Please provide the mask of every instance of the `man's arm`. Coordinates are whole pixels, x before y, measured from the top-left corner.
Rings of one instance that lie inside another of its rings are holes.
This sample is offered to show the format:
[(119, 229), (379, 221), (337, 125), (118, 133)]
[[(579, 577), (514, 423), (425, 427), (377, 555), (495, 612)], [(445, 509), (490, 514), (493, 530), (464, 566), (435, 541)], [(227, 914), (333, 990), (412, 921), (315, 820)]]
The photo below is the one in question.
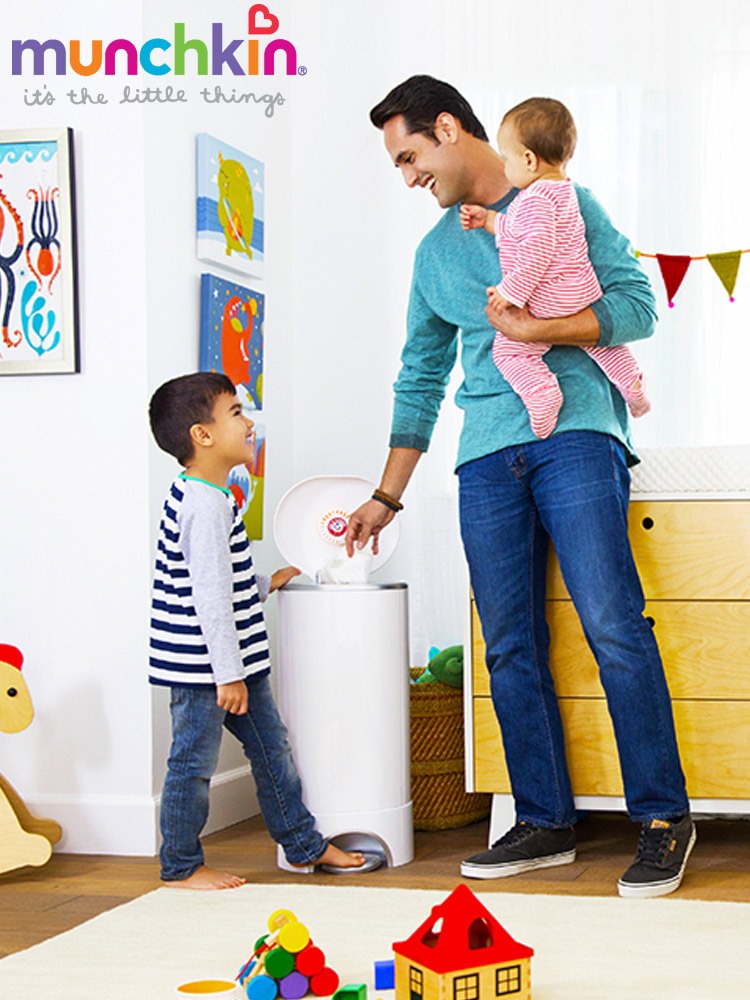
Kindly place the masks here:
[(649, 281), (634, 255), (628, 239), (615, 228), (604, 210), (587, 189), (576, 186), (581, 213), (584, 219), (590, 259), (604, 293), (602, 297), (585, 310), (570, 317), (540, 320), (531, 316), (527, 310), (509, 308), (499, 316), (488, 311), (488, 319), (492, 326), (513, 340), (582, 346), (611, 346), (646, 338), (653, 334), (656, 321), (655, 299)]
[[(400, 500), (421, 455), (427, 448), (457, 354), (458, 329), (433, 312), (421, 291), (417, 275), (421, 263), (418, 251), (407, 316), (407, 339), (401, 355), (402, 365), (394, 386), (394, 404), (390, 440), (390, 451), (380, 483), (380, 490), (396, 500)], [(374, 553), (378, 552), (378, 537), (381, 530), (393, 520), (396, 512), (378, 500), (369, 500), (350, 516), (346, 539), (347, 554), (352, 556), (355, 544), (361, 549), (372, 536)]]

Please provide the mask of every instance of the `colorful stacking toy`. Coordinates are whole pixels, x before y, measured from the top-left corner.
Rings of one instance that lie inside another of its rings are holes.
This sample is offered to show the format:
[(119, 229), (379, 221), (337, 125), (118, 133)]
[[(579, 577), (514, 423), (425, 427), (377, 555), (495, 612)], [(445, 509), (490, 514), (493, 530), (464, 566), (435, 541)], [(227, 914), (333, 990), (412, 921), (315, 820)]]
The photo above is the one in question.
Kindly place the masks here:
[(269, 933), (264, 935), (255, 942), (253, 953), (236, 977), (245, 989), (248, 1000), (300, 1000), (310, 993), (318, 997), (332, 996), (339, 987), (339, 975), (326, 965), (324, 952), (312, 943), (308, 930), (291, 911), (280, 909), (272, 913), (268, 920)]

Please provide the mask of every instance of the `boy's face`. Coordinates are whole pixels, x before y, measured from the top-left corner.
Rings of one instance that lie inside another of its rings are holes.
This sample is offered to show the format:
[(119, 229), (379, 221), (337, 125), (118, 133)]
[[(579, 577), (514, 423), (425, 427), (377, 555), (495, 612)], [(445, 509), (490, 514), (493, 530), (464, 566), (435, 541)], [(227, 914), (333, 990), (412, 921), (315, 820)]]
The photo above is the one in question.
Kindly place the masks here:
[(215, 401), (210, 424), (205, 425), (211, 437), (213, 458), (222, 460), (233, 466), (248, 462), (254, 458), (255, 435), (254, 430), (254, 422), (244, 416), (238, 396), (227, 393), (219, 396)]
[(498, 151), (503, 162), (507, 179), (514, 186), (518, 188), (526, 188), (535, 178), (536, 156), (520, 142), (516, 129), (512, 121), (505, 121), (500, 127), (497, 137), (497, 143)]

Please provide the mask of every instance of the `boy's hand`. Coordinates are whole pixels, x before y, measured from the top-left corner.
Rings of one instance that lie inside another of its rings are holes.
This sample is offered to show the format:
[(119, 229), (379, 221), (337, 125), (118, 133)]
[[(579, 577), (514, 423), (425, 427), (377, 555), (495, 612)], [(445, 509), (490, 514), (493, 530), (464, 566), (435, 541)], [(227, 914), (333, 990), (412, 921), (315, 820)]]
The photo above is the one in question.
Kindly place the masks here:
[(460, 209), (460, 220), (464, 230), (476, 229), (484, 227), (486, 222), (488, 213), (486, 209), (482, 206), (470, 204), (463, 204)]
[(295, 576), (301, 574), (301, 570), (295, 567), (289, 566), (280, 569), (272, 574), (269, 593), (281, 588)]
[(243, 680), (227, 683), (228, 684), (217, 685), (217, 705), (231, 714), (241, 715), (247, 713), (248, 701), (247, 688)]

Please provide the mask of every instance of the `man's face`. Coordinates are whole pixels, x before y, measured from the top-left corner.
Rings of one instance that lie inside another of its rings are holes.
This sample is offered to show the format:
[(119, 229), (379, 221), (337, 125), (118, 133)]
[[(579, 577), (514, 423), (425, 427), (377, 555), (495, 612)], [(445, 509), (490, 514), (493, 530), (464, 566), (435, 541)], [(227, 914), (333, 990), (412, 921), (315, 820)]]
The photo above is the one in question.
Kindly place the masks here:
[(385, 145), (394, 165), (400, 169), (405, 182), (411, 188), (420, 187), (429, 189), (442, 208), (446, 208), (464, 199), (468, 186), (464, 161), (457, 145), (449, 139), (437, 123), (435, 130), (437, 142), (425, 134), (407, 132), (403, 117), (399, 115), (388, 120), (383, 127)]

